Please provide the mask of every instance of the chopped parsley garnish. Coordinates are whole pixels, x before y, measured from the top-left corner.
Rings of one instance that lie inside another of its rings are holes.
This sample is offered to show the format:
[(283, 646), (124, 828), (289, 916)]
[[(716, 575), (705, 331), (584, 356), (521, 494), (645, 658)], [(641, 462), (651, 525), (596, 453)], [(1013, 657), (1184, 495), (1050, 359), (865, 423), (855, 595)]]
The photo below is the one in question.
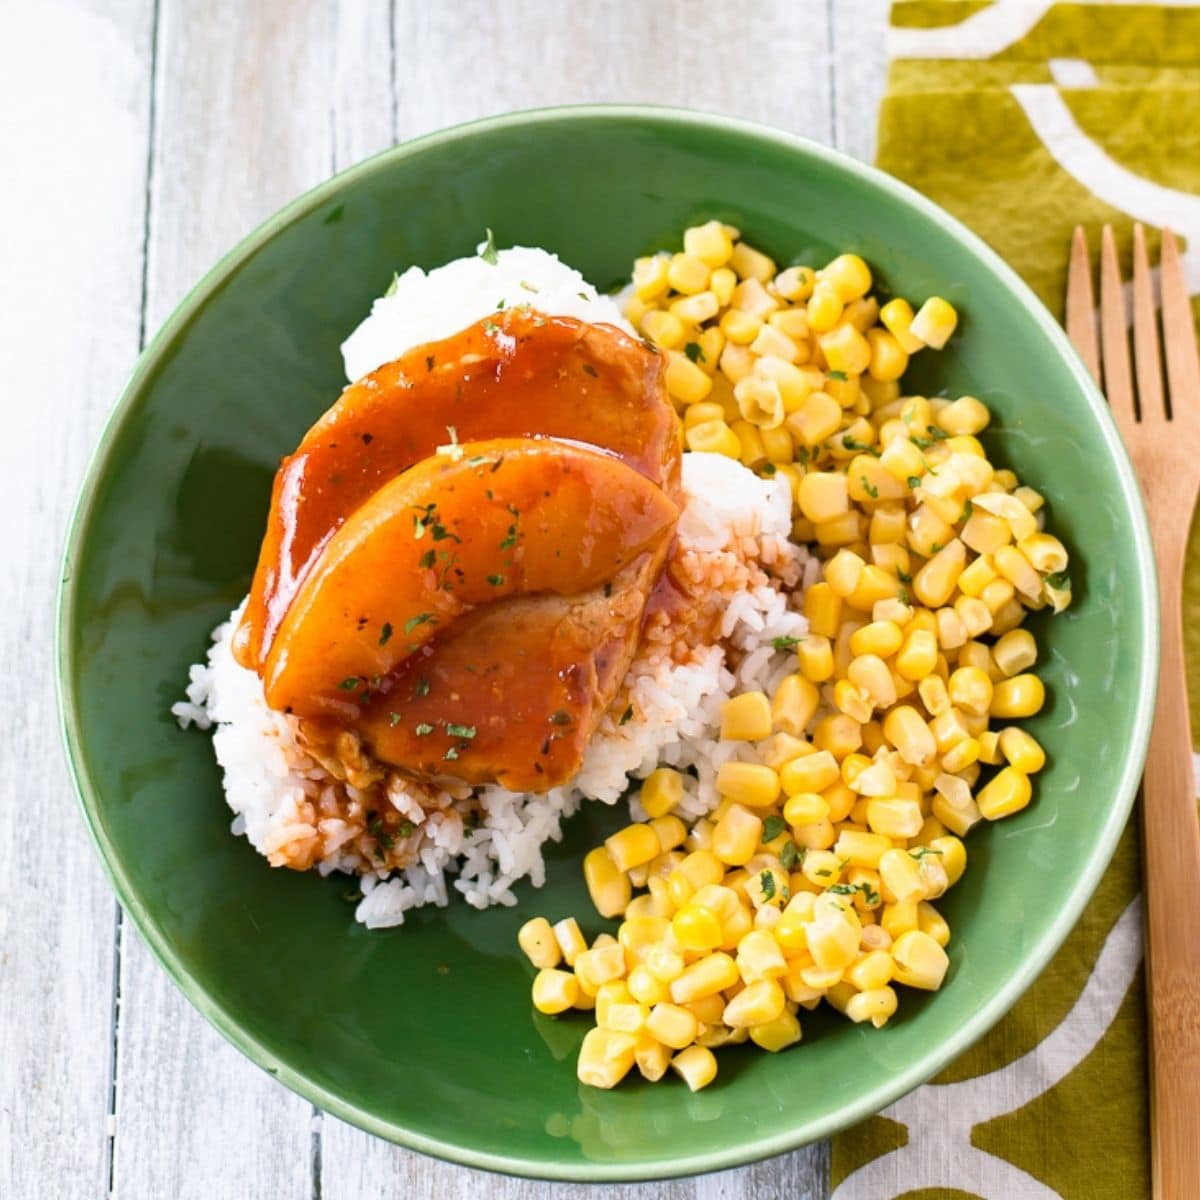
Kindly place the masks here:
[(626, 725), (632, 718), (634, 714), (634, 710), (632, 705), (628, 705), (619, 719), (618, 724), (620, 726)]
[(401, 714), (394, 711), (389, 713), (389, 721), (390, 727), (394, 728), (398, 725), (401, 719)]
[(909, 476), (906, 481), (910, 489), (915, 489), (920, 486), (921, 482), (920, 478), (916, 476)]
[(911, 584), (913, 579), (912, 575), (898, 568), (897, 571), (897, 576), (902, 584)]
[(868, 883), (856, 884), (839, 883), (826, 889), (833, 894), (852, 895), (858, 892), (862, 893), (868, 907), (874, 907), (878, 905), (880, 898), (878, 893)]
[(848, 376), (846, 372), (838, 370), (832, 370), (827, 372), (828, 377), (835, 380), (844, 381), (848, 381)]
[(484, 248), (478, 255), (482, 260), (491, 265), (496, 265), (498, 262), (498, 255), (494, 236), (493, 232), (490, 228), (486, 228), (486, 242)]
[(415, 511), (413, 519), (414, 539), (421, 540), (430, 524), (435, 520), (436, 504), (431, 503), (423, 506), (413, 506)]
[(906, 588), (901, 587), (898, 592), (897, 599), (903, 604), (908, 605), (911, 600), (910, 594)]
[(787, 829), (787, 821), (776, 813), (767, 817), (763, 824), (762, 843), (766, 844), (773, 841)]
[(919, 861), (930, 855), (942, 856), (944, 852), (927, 846), (920, 846), (909, 852), (910, 856)]
[(490, 585), (498, 587), (503, 585), (505, 582), (505, 576), (501, 574), (491, 574), (487, 576), (487, 581)]
[(451, 761), (457, 760), (459, 757), (459, 750), (455, 747), (451, 747), (444, 753), (444, 760)]
[(430, 684), (428, 679), (424, 677), (419, 677), (415, 685), (414, 692), (415, 696), (422, 697), (428, 695), (430, 691)]
[(774, 476), (777, 472), (776, 464), (771, 462), (767, 462), (762, 465), (761, 470), (763, 474), (769, 477)]
[(498, 302), (496, 306), (496, 311), (502, 311), (505, 307), (506, 303), (505, 299), (501, 298)]
[(436, 623), (436, 617), (431, 613), (426, 612), (409, 619), (405, 624), (404, 629), (404, 633), (408, 635), (421, 625), (428, 623)]
[(801, 639), (793, 636), (788, 635), (772, 638), (772, 644), (774, 649), (782, 651), (791, 649), (795, 647), (800, 643)]
[(699, 343), (693, 342), (689, 342), (684, 349), (687, 358), (693, 363), (701, 361), (707, 361), (706, 355)]
[(387, 644), (391, 637), (393, 632), (393, 628), (390, 622), (385, 622), (382, 626), (378, 645), (383, 646)]
[(873, 499), (877, 499), (879, 494), (878, 488), (869, 481), (865, 475), (859, 477), (862, 485), (868, 496)]
[(453, 723), (449, 723), (446, 727), (447, 733), (454, 737), (469, 739), (473, 739), (477, 732), (476, 727)]
[(965, 520), (970, 519), (973, 514), (973, 506), (972, 501), (968, 498), (965, 502), (960, 519)]
[(940, 552), (945, 548), (943, 543), (936, 541), (932, 543), (931, 550), (934, 555)]
[(431, 549), (424, 553), (419, 561), (420, 568), (431, 568), (436, 564), (437, 555), (435, 550)]
[(415, 831), (416, 827), (412, 821), (406, 821), (401, 823), (396, 832), (398, 837), (402, 838), (409, 838)]
[(816, 875), (820, 877), (830, 877), (833, 875), (833, 871), (829, 869), (823, 869), (815, 872)]
[(338, 685), (340, 690), (349, 691), (356, 690), (364, 681), (358, 676), (353, 676), (342, 680)]
[(848, 433), (842, 436), (842, 445), (846, 450), (869, 452), (872, 448), (867, 444), (856, 439)]
[(434, 725), (423, 722), (415, 725), (415, 732), (417, 736), (426, 736), (434, 731)]
[(1068, 572), (1066, 570), (1048, 574), (1044, 577), (1044, 581), (1047, 586), (1056, 590), (1071, 590), (1071, 580)]
[(390, 850), (394, 844), (394, 838), (386, 832), (379, 817), (375, 815), (368, 820), (368, 830), (380, 845), (386, 850)]
[(586, 362), (582, 364), (582, 370), (588, 375), (594, 378), (598, 377), (598, 372), (593, 364)]
[(784, 845), (780, 857), (784, 869), (790, 872), (795, 865), (802, 863), (806, 852), (804, 848), (799, 848), (792, 840)]
[(776, 891), (776, 887), (773, 873), (769, 870), (764, 870), (760, 872), (759, 881), (764, 899), (771, 900), (775, 895)]

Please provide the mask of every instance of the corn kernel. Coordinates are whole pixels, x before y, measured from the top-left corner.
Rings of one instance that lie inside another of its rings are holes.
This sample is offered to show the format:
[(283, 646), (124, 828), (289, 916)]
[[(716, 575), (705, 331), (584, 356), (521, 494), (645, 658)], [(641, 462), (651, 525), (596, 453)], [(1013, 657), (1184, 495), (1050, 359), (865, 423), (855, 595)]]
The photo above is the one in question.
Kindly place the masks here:
[(794, 266), (781, 271), (774, 280), (776, 291), (787, 300), (793, 302), (806, 300), (811, 294), (816, 280), (815, 273), (812, 268), (803, 266)]
[(748, 983), (726, 1006), (723, 1017), (724, 1023), (732, 1028), (746, 1027), (763, 1024), (775, 1019), (784, 1012), (786, 997), (781, 985), (773, 979), (765, 978)]
[(1030, 802), (1032, 790), (1028, 776), (1010, 765), (1004, 768), (982, 788), (975, 798), (979, 811), (986, 819), (995, 820), (1011, 815), (1025, 808)]
[(937, 744), (933, 734), (916, 709), (906, 705), (898, 705), (887, 713), (883, 723), (884, 734), (906, 763), (913, 765), (921, 765), (930, 761), (937, 752)]
[(820, 719), (814, 729), (812, 742), (819, 750), (828, 752), (838, 761), (859, 749), (862, 744), (862, 736), (863, 724), (841, 713), (834, 713)]
[(912, 335), (910, 330), (914, 314), (911, 306), (906, 299), (896, 298), (884, 305), (880, 310), (879, 319), (884, 326), (895, 338), (905, 352), (910, 355), (923, 348), (924, 342)]
[[(610, 919), (624, 913), (631, 897), (631, 884), (624, 872), (629, 868), (618, 866), (606, 844), (588, 852), (584, 859), (583, 870), (586, 884), (593, 903), (600, 915)], [(635, 835), (635, 841), (647, 844), (652, 840), (654, 853), (658, 852), (657, 838), (647, 826), (631, 826), (630, 829), (643, 829), (648, 836)], [(629, 839), (623, 839), (617, 844), (622, 853), (628, 853), (625, 844)], [(638, 853), (645, 849), (643, 845), (631, 847)], [(649, 861), (655, 854), (649, 854), (638, 861)]]
[(780, 793), (780, 777), (770, 766), (757, 763), (729, 761), (725, 763), (718, 769), (716, 784), (718, 791), (722, 796), (752, 808), (767, 808), (774, 804)]
[(740, 979), (735, 960), (724, 952), (718, 951), (687, 966), (681, 975), (670, 984), (673, 1003), (681, 1004), (704, 998), (725, 990)]
[(532, 965), (541, 969), (551, 969), (557, 967), (562, 958), (561, 949), (555, 938), (554, 931), (549, 922), (543, 917), (536, 917), (525, 923), (518, 933), (518, 944), (529, 959)]
[(786, 416), (782, 395), (776, 381), (754, 374), (748, 374), (734, 385), (734, 396), (743, 419), (765, 429), (775, 429), (783, 424)]
[(556, 923), (553, 927), (555, 938), (562, 953), (562, 957), (568, 966), (574, 966), (578, 955), (587, 949), (587, 944), (575, 918), (566, 918)]
[(917, 312), (910, 325), (910, 333), (925, 345), (940, 350), (947, 342), (957, 326), (958, 316), (954, 308), (945, 300), (936, 296), (928, 299)]
[(674, 290), (685, 295), (691, 295), (707, 289), (711, 272), (709, 266), (697, 256), (685, 252), (673, 255), (668, 265), (668, 282)]
[(687, 335), (684, 323), (677, 315), (661, 310), (655, 309), (646, 313), (642, 320), (640, 328), (642, 333), (660, 348), (666, 350), (677, 349), (683, 345)]
[(676, 1004), (665, 1001), (654, 1004), (646, 1021), (646, 1031), (660, 1043), (672, 1049), (681, 1049), (691, 1044), (698, 1031), (698, 1020), (692, 1012)]
[[(828, 583), (818, 582), (807, 589), (804, 596), (804, 614), (808, 621), (810, 630), (814, 633), (828, 638), (836, 636), (840, 622), (842, 601), (833, 591)], [(808, 475), (805, 479), (813, 479), (814, 475)]]
[(797, 648), (797, 656), (801, 674), (812, 683), (821, 683), (831, 678), (834, 669), (832, 649), (828, 636), (811, 633), (802, 640)]
[(685, 968), (682, 952), (676, 947), (661, 944), (647, 949), (643, 956), (643, 965), (650, 974), (661, 982), (669, 984), (681, 976)]
[(771, 704), (765, 693), (757, 690), (740, 694), (725, 702), (722, 708), (721, 738), (729, 740), (760, 740), (769, 736), (772, 730)]
[(986, 671), (974, 666), (963, 666), (951, 674), (947, 684), (949, 696), (952, 704), (967, 713), (975, 715), (984, 715), (988, 713), (993, 695), (993, 684)]
[(819, 336), (818, 343), (827, 365), (830, 370), (856, 375), (866, 371), (872, 360), (871, 344), (857, 329), (847, 324), (841, 324)]
[(1037, 645), (1031, 633), (1022, 629), (1014, 629), (1001, 636), (992, 648), (993, 657), (997, 665), (1004, 675), (1010, 677), (1026, 671), (1037, 662)]
[(672, 397), (684, 404), (690, 405), (703, 401), (712, 389), (712, 380), (709, 375), (693, 362), (684, 354), (672, 350), (667, 352), (665, 375), (667, 390)]
[(895, 965), (895, 980), (901, 984), (926, 990), (937, 990), (941, 986), (949, 965), (949, 960), (944, 950), (933, 937), (917, 928), (906, 931), (895, 940), (891, 952)]
[(646, 824), (634, 823), (609, 836), (604, 843), (612, 862), (618, 871), (627, 871), (649, 861), (658, 856), (662, 851), (655, 831)]
[(802, 675), (797, 673), (788, 675), (780, 682), (770, 703), (770, 717), (774, 728), (798, 738), (802, 736), (816, 712), (820, 702), (820, 697), (817, 687)]
[(807, 313), (811, 330), (816, 333), (823, 333), (833, 329), (842, 314), (844, 305), (837, 288), (827, 281), (819, 279), (814, 286), (813, 291), (807, 302)]
[(885, 898), (890, 903), (923, 897), (925, 888), (920, 875), (919, 864), (907, 851), (892, 848), (887, 850), (881, 855), (878, 869)]
[(753, 248), (744, 242), (738, 242), (733, 249), (728, 263), (742, 280), (753, 279), (765, 284), (777, 274), (776, 264), (765, 254)]
[(914, 577), (912, 587), (913, 593), (920, 602), (932, 608), (937, 608), (947, 603), (953, 593), (965, 563), (966, 550), (959, 538), (954, 538), (934, 553)]
[[(837, 432), (842, 420), (842, 410), (838, 402), (825, 392), (815, 391), (804, 398), (797, 408), (786, 417), (785, 424), (790, 433), (804, 446), (814, 447)], [(841, 476), (844, 485), (845, 477)]]
[(581, 1046), (577, 1063), (577, 1075), (580, 1081), (591, 1086), (607, 1089), (616, 1086), (633, 1067), (638, 1041), (631, 1035), (596, 1027), (588, 1031)]
[(893, 846), (890, 837), (872, 832), (860, 832), (843, 829), (836, 840), (835, 853), (851, 865), (878, 869), (882, 855)]
[(650, 819), (660, 818), (670, 813), (682, 800), (684, 792), (684, 778), (680, 772), (666, 767), (660, 767), (651, 772), (642, 785), (639, 796), (642, 807)]
[(710, 1049), (700, 1045), (691, 1045), (674, 1056), (671, 1061), (671, 1067), (685, 1082), (693, 1093), (700, 1090), (712, 1082), (717, 1072), (717, 1061)]
[(733, 430), (722, 420), (710, 420), (698, 423), (685, 431), (685, 440), (689, 449), (721, 454), (731, 458), (739, 458), (741, 453), (741, 444)]
[(999, 732), (998, 747), (1011, 766), (1026, 775), (1033, 774), (1042, 769), (1046, 760), (1045, 752), (1039, 743), (1025, 731), (1015, 727), (1009, 727)]
[(796, 758), (785, 764), (779, 774), (779, 780), (788, 797), (801, 793), (819, 792), (840, 779), (840, 769), (834, 755), (825, 749), (815, 753)]
[(671, 928), (677, 943), (684, 951), (703, 951), (714, 950), (721, 945), (723, 938), (720, 920), (707, 909), (694, 904), (688, 904), (677, 912), (671, 920)]
[(879, 382), (890, 382), (898, 380), (907, 368), (909, 357), (896, 337), (886, 329), (874, 328), (867, 331), (867, 338), (870, 354), (868, 370), (871, 377)]
[(896, 656), (894, 664), (897, 673), (903, 678), (913, 681), (922, 681), (933, 672), (937, 659), (937, 641), (933, 633), (919, 629), (915, 629), (907, 634)]
[(710, 268), (721, 267), (730, 260), (733, 250), (733, 242), (724, 225), (717, 221), (713, 220), (690, 228), (684, 231), (683, 242), (685, 253), (699, 260)]
[(1041, 710), (1045, 701), (1045, 689), (1039, 677), (1033, 674), (1025, 673), (1001, 680), (995, 684), (990, 709), (990, 716), (1008, 719), (1032, 716)]
[(716, 824), (713, 833), (713, 851), (719, 860), (733, 866), (743, 866), (756, 852), (761, 840), (762, 820), (740, 804), (734, 803)]
[(920, 806), (916, 801), (897, 797), (878, 797), (869, 799), (867, 807), (867, 824), (872, 832), (891, 838), (907, 838), (915, 836), (919, 831), (924, 819)]
[[(883, 709), (891, 707), (896, 701), (896, 692), (894, 680), (884, 660), (873, 653), (855, 657), (848, 666), (848, 680), (876, 707)], [(861, 720), (868, 720), (871, 714), (867, 713)]]
[(664, 295), (670, 288), (668, 277), (669, 255), (656, 255), (655, 256), (636, 259), (633, 266), (632, 279), (635, 295), (643, 301), (652, 301)]

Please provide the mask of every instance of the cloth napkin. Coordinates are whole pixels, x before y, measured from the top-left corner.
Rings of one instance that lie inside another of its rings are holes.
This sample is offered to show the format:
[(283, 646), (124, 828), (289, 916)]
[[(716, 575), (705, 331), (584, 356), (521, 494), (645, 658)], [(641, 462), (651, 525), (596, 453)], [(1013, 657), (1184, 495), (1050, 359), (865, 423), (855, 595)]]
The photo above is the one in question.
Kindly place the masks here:
[[(986, 239), (1025, 279), (1058, 318), (1062, 315), (1070, 234), (1080, 222), (1097, 248), (1102, 224), (1113, 223), (1128, 272), (1132, 222), (1173, 227), (1186, 241), (1185, 263), (1194, 300), (1200, 291), (1200, 6), (1055, 3), (1047, 0), (897, 0), (891, 11), (889, 85), (879, 114), (878, 164), (936, 201)], [(931, 1082), (832, 1142), (833, 1200), (962, 1200), (1138, 1200), (1149, 1196), (1145, 1013), (1137, 820), (1128, 829), (1092, 904), (1054, 960), (1022, 1000), (988, 1035)], [(1194, 745), (1200, 746), (1200, 521), (1191, 526), (1184, 608)]]

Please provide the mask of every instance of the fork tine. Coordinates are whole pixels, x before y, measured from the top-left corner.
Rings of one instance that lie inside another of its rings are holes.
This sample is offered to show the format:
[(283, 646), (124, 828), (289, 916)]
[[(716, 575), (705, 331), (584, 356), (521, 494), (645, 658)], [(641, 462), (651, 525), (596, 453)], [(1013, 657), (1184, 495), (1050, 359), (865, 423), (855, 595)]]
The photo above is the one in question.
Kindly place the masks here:
[(1162, 233), (1161, 266), (1161, 284), (1163, 319), (1163, 337), (1165, 342), (1169, 399), (1174, 419), (1179, 419), (1190, 393), (1194, 414), (1196, 401), (1200, 396), (1200, 362), (1190, 301), (1174, 233), (1165, 228)]
[(1128, 345), (1128, 336), (1120, 273), (1114, 236), (1111, 226), (1105, 225), (1102, 232), (1100, 283), (1101, 341), (1105, 393), (1114, 417), (1122, 432), (1135, 423), (1134, 397)]
[(1100, 372), (1095, 323), (1095, 308), (1086, 235), (1082, 226), (1077, 226), (1074, 232), (1070, 259), (1066, 303), (1066, 328), (1071, 341), (1097, 385), (1100, 386)]
[(1136, 222), (1133, 235), (1133, 320), (1135, 360), (1139, 409), (1143, 419), (1159, 420), (1167, 415), (1163, 405), (1162, 370), (1154, 296), (1145, 242), (1144, 227)]

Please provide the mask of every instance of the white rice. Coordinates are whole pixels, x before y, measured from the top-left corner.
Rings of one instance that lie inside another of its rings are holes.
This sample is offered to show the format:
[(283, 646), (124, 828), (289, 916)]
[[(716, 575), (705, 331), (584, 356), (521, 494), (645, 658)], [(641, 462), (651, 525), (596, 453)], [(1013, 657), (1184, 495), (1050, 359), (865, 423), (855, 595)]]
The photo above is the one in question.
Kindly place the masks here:
[[(210, 729), (228, 803), (236, 815), (231, 828), (277, 865), (288, 861), (289, 849), (320, 839), (319, 871), (358, 874), (363, 895), (354, 915), (370, 928), (402, 924), (406, 910), (426, 904), (446, 905), (452, 889), (477, 908), (518, 903), (512, 886), (521, 879), (540, 887), (546, 877), (542, 846), (561, 837), (561, 823), (586, 799), (614, 805), (635, 781), (661, 764), (688, 770), (680, 816), (695, 818), (716, 805), (715, 776), (720, 765), (743, 752), (745, 747), (719, 739), (721, 706), (732, 693), (746, 689), (771, 689), (794, 665), (792, 655), (773, 646), (774, 638), (797, 638), (807, 627), (793, 600), (817, 573), (818, 562), (790, 543), (790, 498), (786, 481), (761, 479), (735, 461), (716, 455), (689, 453), (682, 464), (685, 502), (678, 529), (678, 549), (719, 571), (732, 563), (749, 567), (759, 583), (731, 595), (721, 616), (718, 642), (693, 649), (682, 662), (665, 653), (641, 652), (625, 681), (632, 718), (624, 723), (605, 715), (573, 783), (541, 795), (512, 793), (496, 785), (431, 792), (391, 779), (386, 798), (421, 834), (417, 861), (401, 870), (384, 869), (354, 848), (360, 830), (336, 815), (335, 786), (324, 768), (297, 743), (295, 719), (267, 709), (258, 676), (235, 663), (229, 646), (241, 609), (215, 630), (206, 661), (190, 667), (187, 699), (171, 708), (181, 725)], [(627, 326), (612, 301), (597, 295), (581, 276), (542, 250), (518, 248), (501, 252), (495, 266), (479, 258), (463, 259), (428, 273), (410, 269), (342, 346), (349, 377), (356, 378), (418, 343), (450, 335), (505, 303), (532, 303), (541, 311)], [(483, 819), (473, 832), (464, 826), (463, 812), (481, 805)], [(363, 798), (349, 783), (342, 786), (350, 802)], [(635, 796), (629, 804), (634, 818), (644, 817)]]

